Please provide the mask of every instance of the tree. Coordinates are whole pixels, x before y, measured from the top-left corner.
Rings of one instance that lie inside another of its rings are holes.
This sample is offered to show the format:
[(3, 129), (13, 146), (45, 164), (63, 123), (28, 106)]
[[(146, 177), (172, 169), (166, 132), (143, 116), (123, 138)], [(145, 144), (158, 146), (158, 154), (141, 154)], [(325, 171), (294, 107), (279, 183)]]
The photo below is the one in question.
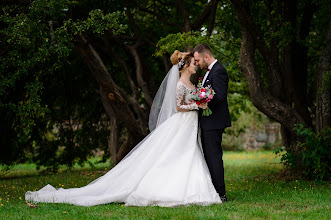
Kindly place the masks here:
[[(65, 69), (70, 67), (79, 79), (81, 73), (74, 71), (84, 69), (76, 54), (78, 53), (89, 69), (96, 82), (94, 90), (101, 97), (95, 101), (101, 102), (110, 121), (110, 135), (108, 143), (112, 161), (116, 163), (124, 157), (148, 132), (147, 124), (149, 111), (156, 89), (169, 68), (168, 54), (157, 60), (151, 56), (155, 50), (158, 39), (167, 33), (186, 32), (192, 30), (199, 30), (206, 21), (212, 27), (218, 0), (208, 3), (196, 2), (189, 5), (179, 0), (174, 5), (172, 1), (82, 1), (78, 2), (66, 0), (56, 1), (30, 1), (22, 2), (5, 2), (1, 15), (2, 61), (0, 65), (2, 77), (1, 86), (1, 111), (11, 117), (5, 118), (3, 131), (10, 129), (10, 141), (4, 140), (2, 147), (10, 149), (15, 145), (19, 151), (10, 160), (16, 161), (17, 155), (27, 155), (27, 151), (33, 154), (40, 165), (61, 164), (72, 164), (78, 158), (85, 161), (89, 147), (85, 150), (82, 142), (78, 142), (80, 130), (74, 127), (93, 127), (97, 122), (89, 122), (87, 112), (83, 102), (62, 96), (64, 104), (55, 99), (46, 101), (50, 86), (58, 84), (58, 89), (69, 86), (65, 79), (60, 79), (61, 72), (70, 73)], [(60, 157), (56, 157), (59, 144), (65, 147)], [(88, 94), (93, 98), (93, 84), (89, 83)], [(16, 136), (22, 137), (13, 144), (8, 143)], [(96, 120), (104, 120), (98, 111)], [(53, 127), (60, 126), (59, 133), (53, 131)], [(47, 160), (47, 155), (53, 155), (54, 160)], [(78, 97), (79, 93), (69, 88)], [(69, 106), (64, 103), (75, 103)], [(104, 8), (103, 12), (97, 8)], [(125, 14), (119, 11), (124, 9)], [(99, 142), (95, 147), (101, 146)]]
[[(95, 42), (87, 41), (85, 37), (77, 35), (74, 42), (77, 49), (84, 59), (98, 82), (100, 86), (101, 95), (108, 98), (103, 98), (103, 104), (107, 110), (109, 117), (114, 119), (112, 121), (114, 128), (119, 121), (123, 123), (127, 134), (126, 141), (120, 146), (115, 145), (118, 132), (116, 129), (112, 129), (110, 145), (111, 152), (114, 152), (113, 159), (116, 163), (122, 159), (148, 132), (147, 125), (149, 111), (157, 87), (153, 75), (150, 70), (151, 63), (156, 61), (144, 58), (144, 47), (149, 47), (156, 48), (156, 41), (160, 37), (160, 33), (153, 30), (153, 28), (158, 27), (157, 31), (161, 29), (168, 29), (169, 31), (180, 30), (186, 32), (199, 29), (208, 17), (211, 16), (209, 25), (212, 26), (215, 19), (215, 12), (218, 1), (212, 1), (206, 5), (196, 4), (203, 7), (193, 23), (191, 25), (188, 9), (182, 0), (178, 0), (174, 6), (171, 1), (166, 2), (156, 1), (143, 1), (143, 7), (142, 2), (134, 1), (124, 1), (127, 19), (130, 30), (128, 35), (124, 35), (115, 36), (110, 32), (106, 33), (102, 38), (102, 42), (107, 46), (105, 47)], [(115, 83), (95, 48), (99, 49), (107, 54), (118, 63), (124, 73), (125, 78), (130, 87), (131, 93), (124, 90)], [(134, 63), (135, 70), (135, 79), (133, 79), (128, 68), (130, 62)], [(164, 73), (169, 69), (169, 62), (166, 56), (163, 55)], [(131, 61), (119, 56), (117, 50), (121, 50), (127, 57), (131, 57)], [(117, 47), (114, 49), (109, 45), (118, 45), (121, 49)], [(165, 15), (162, 13), (167, 13), (172, 12), (166, 15), (169, 19), (164, 19)], [(143, 24), (151, 22), (151, 26)], [(178, 13), (181, 17), (178, 23)]]
[[(239, 66), (247, 81), (252, 102), (258, 109), (272, 119), (281, 123), (282, 141), (288, 152), (301, 153), (296, 146), (298, 141), (303, 141), (293, 129), (296, 124), (303, 124), (317, 131), (330, 127), (330, 100), (330, 86), (328, 81), (330, 73), (330, 27), (329, 23), (331, 19), (328, 12), (331, 8), (330, 1), (252, 1), (230, 0), (237, 13), (238, 20), (241, 28), (242, 38), (240, 53)], [(297, 161), (298, 167), (303, 161)], [(317, 72), (317, 81), (315, 77)]]
[[(115, 0), (91, 1), (49, 0), (3, 1), (0, 19), (1, 77), (0, 95), (1, 131), (11, 138), (0, 140), (5, 149), (11, 149), (5, 157), (11, 161), (25, 160), (31, 154), (40, 165), (61, 164), (72, 164), (78, 160), (83, 163), (94, 148), (102, 148), (115, 164), (119, 161), (148, 133), (147, 123), (150, 107), (157, 88), (170, 66), (169, 57), (175, 49), (188, 50), (194, 45), (203, 42), (210, 44), (215, 55), (226, 67), (229, 73), (229, 102), (233, 120), (245, 109), (245, 101), (249, 91), (253, 104), (270, 118), (281, 123), (283, 142), (289, 152), (299, 153), (295, 146), (298, 140), (302, 140), (293, 129), (295, 124), (301, 123), (313, 128), (317, 132), (330, 125), (330, 18), (327, 11), (331, 8), (329, 1), (273, 1), (213, 0), (209, 1), (163, 0), (153, 1), (149, 0), (119, 1)], [(48, 155), (53, 155), (54, 160), (44, 159)], [(106, 143), (105, 133), (109, 135), (107, 148)], [(238, 70), (238, 59), (240, 68), (246, 80)], [(94, 137), (84, 139), (89, 134)], [(97, 108), (102, 105), (104, 109)]]
[[(83, 31), (77, 28), (87, 27), (88, 23), (80, 22), (80, 26), (75, 26), (71, 20), (62, 21), (67, 17), (67, 9), (72, 6), (70, 1), (43, 1), (7, 2), (2, 9), (0, 18), (1, 38), (0, 46), (2, 49), (0, 65), (1, 82), (0, 91), (1, 131), (4, 135), (1, 139), (1, 155), (0, 162), (7, 165), (28, 160), (36, 162), (38, 166), (43, 165), (56, 169), (60, 164), (66, 164), (70, 167), (77, 161), (81, 163), (91, 154), (91, 150), (104, 145), (102, 136), (106, 137), (104, 131), (108, 129), (107, 123), (98, 123), (103, 120), (101, 112), (93, 103), (98, 103), (98, 96), (95, 96), (95, 85), (83, 73), (87, 73), (80, 67), (82, 63), (76, 60), (68, 31), (68, 27), (73, 31)], [(115, 21), (121, 14), (116, 12), (111, 14), (103, 15), (100, 10), (95, 10), (90, 13), (90, 28), (95, 32), (101, 31), (99, 26), (92, 24), (100, 24), (104, 28), (115, 28), (118, 32), (124, 29)], [(91, 22), (101, 18), (103, 18), (103, 22)]]

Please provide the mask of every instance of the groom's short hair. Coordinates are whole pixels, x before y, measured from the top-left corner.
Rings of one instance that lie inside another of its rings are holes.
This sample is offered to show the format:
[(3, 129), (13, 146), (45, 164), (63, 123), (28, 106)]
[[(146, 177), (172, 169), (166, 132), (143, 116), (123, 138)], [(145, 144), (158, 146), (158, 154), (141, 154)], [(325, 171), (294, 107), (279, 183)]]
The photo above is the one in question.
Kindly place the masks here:
[(202, 44), (197, 44), (199, 45), (195, 46), (192, 53), (194, 54), (196, 52), (200, 54), (208, 54), (212, 56), (212, 53), (210, 47), (205, 44), (201, 43)]

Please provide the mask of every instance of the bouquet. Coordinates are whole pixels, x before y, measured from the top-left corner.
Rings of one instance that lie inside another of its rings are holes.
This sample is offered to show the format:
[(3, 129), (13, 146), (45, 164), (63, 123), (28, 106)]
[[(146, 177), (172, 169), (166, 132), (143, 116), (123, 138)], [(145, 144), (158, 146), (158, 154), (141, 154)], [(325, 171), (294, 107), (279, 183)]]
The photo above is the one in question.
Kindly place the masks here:
[[(195, 89), (195, 90), (192, 91), (191, 96), (192, 100), (194, 100), (198, 106), (199, 105), (202, 103), (209, 102), (210, 102), (214, 96), (215, 94), (214, 90), (212, 89), (211, 85), (210, 85), (206, 87), (202, 87), (202, 77), (200, 77), (197, 85)], [(203, 111), (202, 115), (204, 116), (208, 116), (212, 114), (212, 112), (208, 106), (207, 107), (206, 109), (203, 109)]]

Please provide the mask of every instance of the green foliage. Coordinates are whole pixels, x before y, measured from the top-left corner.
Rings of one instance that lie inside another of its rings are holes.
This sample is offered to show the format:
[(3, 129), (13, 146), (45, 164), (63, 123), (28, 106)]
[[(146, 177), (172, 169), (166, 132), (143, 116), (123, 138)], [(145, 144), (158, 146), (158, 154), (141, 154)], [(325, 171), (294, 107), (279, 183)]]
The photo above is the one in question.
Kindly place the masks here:
[[(293, 149), (288, 149), (285, 153), (281, 155), (281, 159), (284, 164), (297, 171), (302, 171), (305, 176), (311, 179), (320, 180), (330, 179), (331, 167), (331, 163), (330, 159), (331, 149), (330, 150), (331, 142), (331, 128), (327, 127), (320, 132), (316, 134), (311, 128), (307, 128), (302, 124), (297, 124), (294, 129), (299, 137), (303, 138), (305, 142), (298, 142), (297, 146)], [(285, 149), (277, 151), (278, 154)]]
[[(102, 106), (99, 96), (95, 91), (95, 86), (93, 78), (88, 80), (86, 68), (75, 58), (74, 51), (73, 37), (77, 34), (102, 34), (106, 31), (110, 31), (115, 35), (123, 32), (127, 28), (120, 20), (123, 15), (121, 12), (110, 12), (105, 14), (99, 9), (92, 10), (86, 18), (72, 20), (71, 15), (78, 2), (67, 0), (34, 0), (28, 7), (8, 4), (1, 9), (0, 20), (0, 45), (1, 51), (0, 68), (0, 131), (7, 138), (2, 138), (0, 144), (1, 149), (0, 164), (13, 164), (20, 162), (32, 160), (39, 166), (45, 166), (55, 170), (62, 164), (66, 164), (70, 167), (77, 162), (81, 164), (92, 154), (91, 150), (97, 148), (106, 149), (109, 127), (107, 123), (99, 124), (99, 120), (105, 120), (103, 111), (94, 105)], [(64, 121), (69, 119), (79, 123), (80, 129), (76, 129), (72, 126), (66, 126)], [(61, 127), (60, 131), (54, 132), (54, 127)], [(54, 136), (50, 141), (47, 136)], [(84, 91), (87, 87), (89, 91)]]
[(232, 121), (236, 121), (240, 116), (244, 112), (248, 112), (250, 108), (249, 109), (248, 102), (248, 93), (247, 82), (242, 75), (238, 70), (239, 49), (240, 45), (240, 39), (227, 38), (226, 35), (219, 35), (218, 33), (209, 37), (206, 34), (198, 32), (190, 32), (186, 33), (182, 33), (170, 34), (165, 37), (160, 39), (157, 45), (158, 50), (155, 52), (154, 56), (161, 56), (164, 54), (172, 54), (174, 50), (189, 51), (193, 49), (192, 47), (201, 43), (205, 43), (211, 47), (213, 54), (226, 68), (230, 78), (229, 83), (229, 90), (228, 99), (231, 117)]
[(116, 34), (124, 33), (127, 28), (127, 25), (120, 23), (120, 19), (124, 14), (118, 11), (113, 13), (103, 14), (102, 10), (96, 9), (89, 12), (89, 17), (85, 20), (81, 20), (73, 21), (71, 18), (64, 22), (63, 31), (69, 34), (69, 36), (73, 36), (78, 34), (82, 34), (86, 32), (101, 34), (108, 30), (111, 30), (113, 34), (118, 35)]
[(168, 54), (172, 54), (174, 50), (185, 51), (192, 50), (194, 46), (200, 43), (204, 43), (209, 44), (209, 39), (210, 38), (201, 36), (200, 32), (190, 32), (186, 33), (183, 33), (169, 34), (165, 37), (160, 39), (157, 44), (157, 46), (158, 50), (156, 51), (154, 55), (157, 56), (161, 56), (166, 53)]
[(4, 8), (4, 15), (0, 16), (0, 21), (4, 23), (4, 28), (3, 32), (4, 38), (0, 46), (9, 49), (8, 53), (3, 56), (0, 62), (1, 75), (0, 94), (2, 107), (10, 105), (12, 110), (18, 119), (16, 126), (17, 131), (21, 137), (28, 138), (35, 124), (35, 120), (43, 118), (48, 113), (48, 107), (42, 102), (41, 97), (44, 86), (42, 81), (43, 77), (52, 75), (57, 69), (61, 68), (62, 64), (61, 60), (67, 57), (70, 51), (69, 45), (63, 44), (57, 47), (51, 43), (48, 27), (48, 19), (59, 19), (59, 16), (64, 16), (59, 7), (63, 3), (68, 3), (71, 1), (34, 1), (27, 12), (21, 13), (11, 17), (10, 8)]

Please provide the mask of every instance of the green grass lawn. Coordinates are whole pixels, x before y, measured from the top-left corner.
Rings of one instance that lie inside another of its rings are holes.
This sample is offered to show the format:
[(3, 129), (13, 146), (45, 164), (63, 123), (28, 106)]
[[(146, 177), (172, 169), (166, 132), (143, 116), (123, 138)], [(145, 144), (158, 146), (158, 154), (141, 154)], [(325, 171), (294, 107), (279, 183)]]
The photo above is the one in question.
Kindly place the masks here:
[(107, 164), (100, 164), (95, 169), (75, 167), (72, 171), (61, 170), (56, 174), (41, 175), (35, 170), (35, 165), (18, 165), (8, 174), (0, 180), (0, 219), (331, 219), (331, 197), (330, 182), (316, 182), (297, 180), (286, 181), (281, 179), (278, 174), (283, 169), (278, 159), (271, 151), (261, 151), (257, 152), (225, 152), (224, 157), (228, 202), (220, 205), (205, 206), (195, 206), (168, 208), (156, 207), (126, 207), (121, 204), (109, 204), (92, 207), (81, 207), (65, 204), (38, 204), (38, 209), (28, 207), (24, 202), (24, 193), (29, 190), (38, 190), (47, 184), (59, 187), (67, 188), (84, 186), (107, 171)]

